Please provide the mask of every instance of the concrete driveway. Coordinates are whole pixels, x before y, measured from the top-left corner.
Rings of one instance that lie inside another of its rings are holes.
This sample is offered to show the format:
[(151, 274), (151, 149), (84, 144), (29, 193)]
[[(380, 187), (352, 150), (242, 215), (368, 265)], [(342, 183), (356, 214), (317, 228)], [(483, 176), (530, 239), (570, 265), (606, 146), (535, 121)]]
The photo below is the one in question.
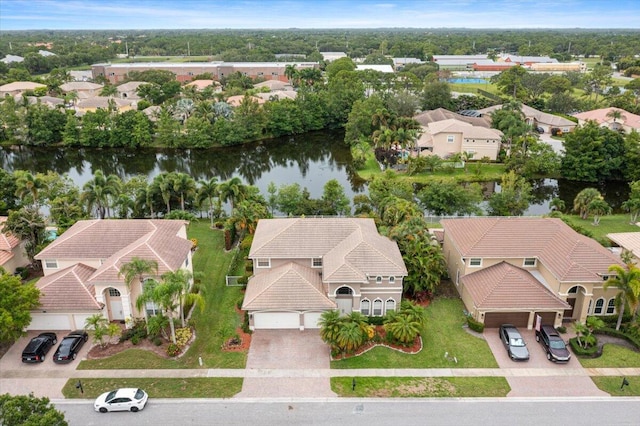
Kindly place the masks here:
[(330, 368), (330, 349), (320, 338), (319, 330), (256, 330), (252, 336), (246, 368), (251, 369), (268, 370), (272, 369), (283, 370), (306, 370), (296, 372), (288, 377), (275, 377), (262, 378), (245, 377), (242, 390), (236, 397), (335, 397), (335, 393), (330, 390), (330, 377), (315, 377), (314, 371)]
[[(41, 331), (29, 331), (27, 335), (19, 339), (0, 360), (0, 393), (21, 394), (27, 394), (32, 393), (37, 397), (64, 398), (61, 391), (67, 380), (65, 372), (74, 371), (81, 360), (86, 358), (87, 353), (91, 345), (91, 339), (83, 345), (76, 359), (68, 364), (57, 364), (53, 362), (53, 355), (63, 337), (71, 331), (56, 331), (58, 343), (51, 348), (47, 354), (44, 363), (22, 363), (21, 356), (23, 350), (31, 339), (38, 335)], [(31, 372), (38, 373), (38, 378), (28, 378)], [(51, 376), (48, 378), (42, 378), (43, 373)]]
[[(545, 351), (541, 344), (535, 341), (535, 331), (520, 327), (519, 330), (527, 344), (530, 355), (529, 361), (523, 362), (512, 361), (507, 354), (506, 350), (499, 337), (498, 328), (486, 328), (483, 334), (498, 364), (501, 369), (526, 369), (530, 376), (524, 376), (513, 377), (506, 375), (507, 380), (511, 388), (508, 397), (536, 396), (608, 396), (608, 394), (598, 389), (574, 355), (568, 363), (558, 364), (547, 360)], [(539, 376), (540, 369), (553, 372), (558, 374), (551, 376)]]

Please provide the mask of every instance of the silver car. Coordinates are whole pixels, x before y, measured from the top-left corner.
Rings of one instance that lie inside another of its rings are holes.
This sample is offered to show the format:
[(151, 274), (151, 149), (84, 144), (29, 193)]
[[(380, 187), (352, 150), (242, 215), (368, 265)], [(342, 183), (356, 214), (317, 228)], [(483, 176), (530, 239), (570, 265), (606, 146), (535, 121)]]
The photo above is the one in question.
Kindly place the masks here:
[(522, 336), (514, 325), (510, 324), (502, 324), (499, 330), (500, 338), (507, 351), (510, 358), (515, 361), (528, 361), (530, 356), (524, 340)]

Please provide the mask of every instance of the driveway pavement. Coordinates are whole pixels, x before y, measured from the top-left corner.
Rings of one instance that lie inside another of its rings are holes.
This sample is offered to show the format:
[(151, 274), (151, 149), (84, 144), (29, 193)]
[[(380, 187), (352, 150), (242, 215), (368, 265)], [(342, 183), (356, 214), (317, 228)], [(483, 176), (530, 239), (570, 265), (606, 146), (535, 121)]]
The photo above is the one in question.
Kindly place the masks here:
[[(558, 364), (547, 360), (545, 351), (541, 344), (535, 341), (535, 331), (524, 328), (518, 328), (527, 345), (530, 355), (530, 360), (525, 362), (517, 362), (510, 359), (499, 337), (498, 328), (489, 328), (484, 331), (483, 335), (494, 355), (498, 364), (501, 369), (511, 369), (532, 370), (532, 376), (520, 375), (515, 376), (505, 375), (511, 388), (508, 397), (536, 396), (607, 396), (608, 394), (598, 389), (574, 355), (568, 363)], [(557, 371), (558, 375), (545, 377), (535, 376), (534, 369), (544, 369), (548, 371)]]
[(62, 372), (67, 377), (71, 377), (77, 366), (82, 359), (86, 359), (87, 352), (91, 346), (91, 339), (84, 344), (75, 361), (67, 364), (57, 364), (53, 362), (53, 355), (63, 337), (71, 331), (56, 331), (58, 343), (52, 347), (46, 355), (45, 361), (41, 363), (22, 363), (21, 359), (22, 351), (31, 339), (38, 335), (41, 331), (29, 331), (27, 335), (19, 339), (0, 360), (0, 369), (3, 373), (12, 372), (12, 375), (18, 376), (24, 373), (25, 376), (32, 375), (44, 376), (52, 378), (0, 378), (0, 394), (7, 392), (14, 394), (27, 394), (33, 392), (36, 397), (63, 398), (61, 390), (68, 379), (59, 377)]
[(546, 144), (550, 145), (557, 154), (561, 154), (561, 152), (565, 150), (564, 149), (563, 141), (555, 139), (552, 138), (550, 133), (546, 132), (544, 133), (539, 135), (541, 142), (548, 143)]
[[(322, 342), (318, 330), (256, 330), (252, 336), (246, 367), (247, 370), (269, 370), (274, 369), (303, 370), (330, 369), (330, 352), (328, 346)], [(331, 397), (336, 395), (330, 388), (330, 377), (245, 377), (242, 390), (236, 397), (242, 398), (251, 397)]]

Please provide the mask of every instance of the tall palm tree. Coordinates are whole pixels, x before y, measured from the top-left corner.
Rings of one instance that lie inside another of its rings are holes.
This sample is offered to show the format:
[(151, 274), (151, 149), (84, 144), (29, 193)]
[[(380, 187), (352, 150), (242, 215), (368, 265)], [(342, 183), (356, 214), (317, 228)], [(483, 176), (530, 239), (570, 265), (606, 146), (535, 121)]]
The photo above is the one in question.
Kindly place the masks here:
[(161, 195), (162, 199), (166, 205), (167, 210), (167, 214), (171, 213), (171, 207), (170, 202), (173, 189), (173, 178), (172, 174), (168, 173), (161, 173), (155, 177), (151, 185), (151, 191), (155, 193), (159, 193)]
[(81, 200), (86, 203), (89, 211), (95, 209), (97, 214), (100, 219), (104, 219), (106, 215), (110, 213), (110, 200), (118, 196), (121, 190), (122, 184), (120, 178), (114, 175), (105, 176), (102, 170), (98, 170), (94, 173), (94, 177), (83, 186), (83, 191), (81, 195)]
[[(199, 183), (197, 198), (198, 205), (202, 206), (205, 200), (208, 201), (209, 215), (211, 220), (211, 224), (213, 228), (213, 202), (214, 198), (218, 197), (218, 184), (217, 179), (218, 178), (214, 177), (208, 180), (201, 180)], [(218, 200), (219, 203), (219, 197)]]
[(182, 290), (180, 283), (173, 281), (164, 281), (159, 282), (154, 280), (150, 280), (136, 300), (136, 307), (140, 310), (144, 307), (147, 302), (151, 302), (156, 303), (165, 314), (169, 320), (171, 335), (171, 339), (174, 344), (176, 343), (174, 313), (178, 307), (179, 296)]
[(179, 304), (181, 319), (182, 328), (186, 326), (184, 306), (188, 304), (192, 304), (199, 307), (202, 311), (204, 307), (204, 299), (202, 295), (190, 292), (193, 276), (190, 271), (183, 269), (179, 269), (176, 271), (171, 271), (162, 275), (162, 280), (166, 283), (176, 284), (180, 286), (181, 290), (179, 296)]
[(192, 200), (196, 193), (196, 183), (194, 179), (189, 175), (185, 173), (178, 173), (174, 176), (173, 185), (173, 190), (180, 195), (181, 210), (185, 211), (185, 196)]
[(40, 190), (46, 189), (46, 183), (40, 176), (31, 174), (30, 172), (24, 171), (20, 171), (15, 174), (16, 178), (15, 184), (16, 186), (16, 190), (15, 195), (20, 198), (24, 204), (30, 196), (33, 203), (33, 205), (37, 210), (39, 206), (39, 196)]
[(617, 123), (617, 120), (622, 120), (626, 118), (622, 111), (614, 108), (607, 112), (606, 117), (609, 118), (613, 119), (613, 123)]
[(133, 282), (137, 279), (141, 286), (146, 276), (155, 276), (158, 272), (158, 262), (152, 259), (145, 259), (137, 257), (133, 257), (130, 261), (121, 265), (118, 276), (123, 278), (128, 289), (130, 289)]
[(640, 304), (640, 268), (630, 263), (626, 269), (618, 265), (611, 265), (608, 270), (615, 273), (604, 283), (603, 287), (605, 290), (612, 286), (618, 288), (619, 292), (616, 296), (616, 305), (619, 312), (616, 327), (616, 331), (620, 328), (627, 303), (634, 318), (637, 314), (638, 307)]
[(243, 185), (241, 179), (237, 177), (234, 177), (222, 183), (218, 186), (219, 194), (221, 201), (226, 202), (230, 202), (231, 207), (233, 211), (233, 209), (237, 203), (246, 199), (248, 190), (246, 186), (247, 185)]

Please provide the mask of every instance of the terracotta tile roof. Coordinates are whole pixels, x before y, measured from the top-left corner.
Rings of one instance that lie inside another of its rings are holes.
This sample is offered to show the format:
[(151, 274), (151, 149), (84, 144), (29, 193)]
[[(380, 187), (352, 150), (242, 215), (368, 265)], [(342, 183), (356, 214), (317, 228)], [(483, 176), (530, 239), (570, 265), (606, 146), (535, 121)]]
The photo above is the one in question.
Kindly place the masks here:
[(442, 121), (450, 119), (454, 119), (468, 123), (476, 126), (489, 128), (490, 124), (484, 119), (477, 117), (469, 117), (458, 114), (442, 108), (428, 111), (419, 114), (413, 117), (420, 124), (427, 127), (430, 123)]
[(346, 281), (365, 282), (367, 276), (407, 276), (407, 271), (396, 243), (383, 236), (379, 235), (373, 219), (349, 218), (288, 218), (284, 219), (264, 219), (259, 221), (249, 255), (252, 259), (261, 258), (300, 259), (323, 258), (323, 275), (325, 282)]
[(472, 124), (456, 119), (448, 119), (442, 121), (430, 123), (427, 127), (430, 134), (435, 135), (442, 133), (461, 133), (464, 139), (496, 139), (500, 140), (502, 136), (502, 132), (498, 130), (477, 126), (473, 126)]
[(3, 229), (4, 224), (9, 217), (4, 216), (0, 216), (0, 250), (7, 251), (12, 251), (12, 249), (16, 247), (20, 244), (21, 240), (9, 232), (4, 232)]
[(317, 270), (291, 262), (268, 271), (254, 276), (249, 281), (246, 291), (242, 308), (244, 310), (260, 310), (264, 309), (275, 310), (289, 309), (294, 310), (323, 309), (336, 309), (336, 304), (325, 296), (321, 279)]
[(500, 259), (513, 258), (536, 258), (561, 282), (575, 282), (584, 281), (593, 282), (603, 280), (599, 274), (606, 274), (608, 267), (612, 264), (622, 264), (619, 258), (592, 239), (577, 233), (559, 219), (531, 217), (500, 217), (496, 218), (475, 218), (445, 219), (440, 222), (444, 229), (445, 235), (449, 235), (454, 244), (463, 257), (496, 258)]
[(116, 87), (116, 89), (119, 93), (135, 91), (137, 90), (139, 86), (146, 84), (150, 84), (149, 83), (140, 81), (129, 81), (129, 82), (121, 84)]
[(289, 83), (282, 82), (278, 80), (268, 80), (263, 82), (255, 84), (253, 87), (259, 89), (266, 87), (273, 91), (291, 90), (293, 86)]
[(10, 83), (0, 86), (0, 92), (24, 91), (29, 90), (34, 90), (40, 88), (46, 88), (47, 86), (43, 84), (33, 82), (25, 81), (18, 81)]
[(502, 262), (495, 265), (461, 277), (460, 279), (465, 288), (471, 295), (476, 307), (482, 309), (570, 309), (569, 305), (558, 297), (529, 273), (525, 270), (512, 265), (506, 262)]
[(634, 256), (640, 258), (640, 231), (636, 232), (612, 233), (607, 235), (607, 237), (621, 247), (632, 252)]
[[(228, 98), (227, 97), (226, 103), (234, 107), (235, 107), (239, 106), (242, 102), (245, 96), (243, 95), (235, 95)], [(250, 96), (251, 101), (256, 103), (260, 105), (264, 104), (266, 102), (264, 99), (254, 96)]]
[(74, 91), (86, 91), (97, 90), (105, 87), (101, 84), (89, 82), (77, 81), (73, 81), (69, 82), (60, 85), (60, 89), (65, 92)]
[(128, 100), (111, 97), (95, 96), (77, 102), (76, 106), (79, 108), (101, 108), (105, 109), (109, 108), (110, 102), (113, 102), (114, 106), (118, 108), (129, 106), (133, 103)]
[(178, 269), (187, 257), (192, 245), (190, 241), (177, 235), (186, 222), (179, 220), (152, 220), (130, 219), (128, 220), (80, 220), (37, 255), (36, 259), (80, 260), (85, 259), (104, 260), (103, 264), (90, 278), (91, 282), (103, 282), (122, 281), (118, 277), (118, 271), (121, 265), (128, 262), (134, 257), (157, 260), (160, 274)]
[[(577, 123), (562, 117), (547, 113), (538, 110), (523, 104), (521, 109), (525, 117), (529, 117), (533, 118), (539, 123), (552, 126), (565, 127), (563, 126), (575, 127)], [(503, 105), (496, 105), (489, 107), (477, 111), (483, 114), (483, 118), (489, 123), (491, 123), (491, 113), (502, 108)]]
[(614, 119), (606, 115), (613, 111), (619, 111), (622, 115), (621, 119), (616, 119), (617, 122), (629, 127), (637, 129), (640, 129), (640, 116), (619, 108), (608, 107), (610, 108), (597, 109), (576, 114), (573, 116), (584, 121), (590, 120), (595, 121), (599, 124), (606, 123), (612, 123)]
[(37, 309), (44, 310), (101, 310), (102, 306), (96, 300), (94, 296), (95, 292), (94, 286), (90, 284), (86, 284), (88, 279), (95, 271), (95, 268), (79, 263), (55, 273), (41, 278), (36, 284), (41, 293), (40, 300), (41, 306)]

